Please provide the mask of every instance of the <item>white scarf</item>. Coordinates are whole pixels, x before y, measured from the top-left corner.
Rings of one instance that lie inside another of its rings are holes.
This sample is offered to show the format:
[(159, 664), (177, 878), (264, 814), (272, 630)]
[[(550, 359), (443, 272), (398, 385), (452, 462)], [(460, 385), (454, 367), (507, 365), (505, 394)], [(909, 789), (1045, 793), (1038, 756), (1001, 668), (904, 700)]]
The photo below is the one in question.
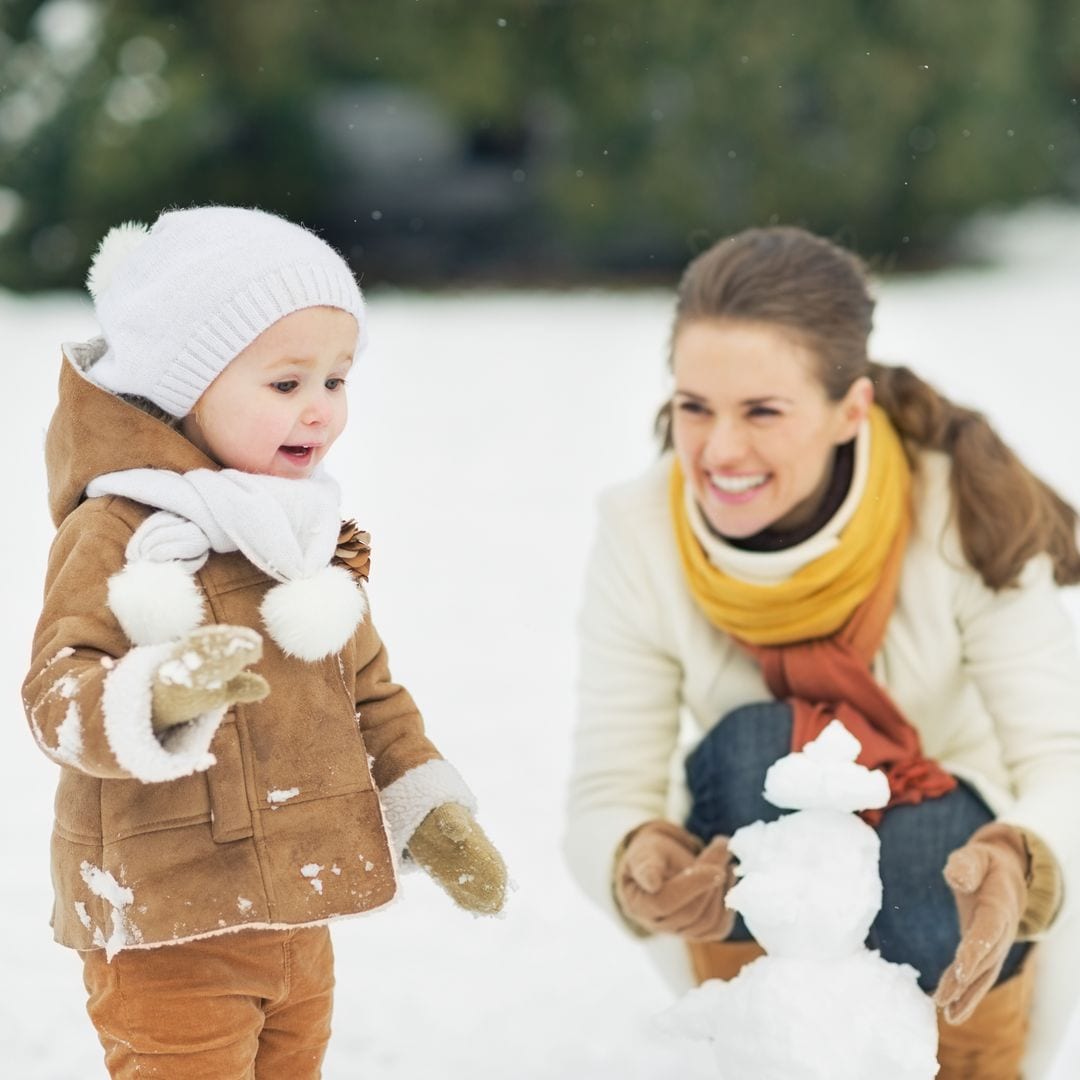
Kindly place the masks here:
[(101, 475), (88, 484), (87, 496), (117, 495), (158, 509), (132, 534), (126, 549), (127, 566), (109, 582), (109, 606), (135, 644), (153, 644), (181, 637), (203, 621), (203, 602), (193, 578), (211, 552), (240, 552), (256, 567), (282, 584), (268, 591), (259, 612), (273, 640), (288, 654), (313, 661), (340, 651), (366, 613), (366, 598), (346, 569), (330, 565), (340, 531), (340, 487), (321, 469), (310, 478), (295, 480), (231, 470), (196, 469), (183, 474), (157, 469), (132, 469)]

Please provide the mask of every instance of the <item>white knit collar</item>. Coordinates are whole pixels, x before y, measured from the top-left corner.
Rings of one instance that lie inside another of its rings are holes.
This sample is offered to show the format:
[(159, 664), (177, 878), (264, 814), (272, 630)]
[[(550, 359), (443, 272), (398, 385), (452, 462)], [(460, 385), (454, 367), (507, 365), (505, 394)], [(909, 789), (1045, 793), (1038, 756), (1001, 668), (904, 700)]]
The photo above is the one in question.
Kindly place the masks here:
[(871, 435), (869, 421), (863, 421), (856, 436), (853, 476), (848, 492), (837, 511), (821, 529), (801, 543), (783, 550), (771, 552), (746, 551), (729, 544), (712, 531), (695, 499), (689, 484), (684, 485), (684, 500), (691, 528), (709, 560), (716, 568), (736, 579), (759, 585), (774, 585), (785, 581), (805, 566), (831, 551), (838, 545), (843, 530), (852, 518), (865, 490), (869, 468)]
[(164, 469), (141, 468), (100, 475), (87, 485), (87, 496), (118, 495), (162, 511), (143, 522), (127, 546), (127, 559), (158, 561), (193, 558), (192, 547), (202, 545), (202, 553), (239, 551), (264, 573), (282, 582), (310, 576), (329, 562), (334, 553), (340, 525), (340, 488), (321, 467), (310, 479), (289, 479), (228, 469), (197, 469), (182, 473)]
[(131, 469), (99, 476), (86, 487), (88, 496), (118, 495), (157, 509), (133, 533), (126, 548), (126, 567), (109, 581), (108, 604), (131, 641), (143, 646), (181, 638), (200, 624), (207, 613), (193, 577), (211, 553), (240, 552), (255, 566), (280, 583), (268, 591), (259, 610), (266, 630), (285, 653), (313, 662), (340, 651), (367, 613), (366, 599), (347, 569), (332, 564), (340, 529), (339, 490), (336, 482), (321, 470), (307, 480), (292, 480), (228, 470), (195, 469), (183, 474), (167, 470)]

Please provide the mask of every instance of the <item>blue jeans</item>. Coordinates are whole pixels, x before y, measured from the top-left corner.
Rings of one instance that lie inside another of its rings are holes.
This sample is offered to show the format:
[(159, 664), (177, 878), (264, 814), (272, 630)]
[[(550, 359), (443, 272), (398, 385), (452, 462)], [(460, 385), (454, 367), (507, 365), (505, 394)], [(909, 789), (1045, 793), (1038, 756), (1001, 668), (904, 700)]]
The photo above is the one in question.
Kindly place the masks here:
[[(942, 797), (887, 809), (877, 830), (881, 843), (882, 909), (872, 925), (866, 945), (891, 962), (910, 964), (920, 972), (919, 985), (926, 991), (933, 991), (953, 957), (959, 942), (958, 918), (952, 893), (941, 874), (948, 856), (993, 816), (979, 796), (961, 781), (955, 789)], [(766, 702), (742, 707), (725, 716), (705, 737), (686, 760), (686, 772), (692, 803), (686, 829), (706, 841), (717, 835), (730, 835), (738, 828), (757, 820), (772, 821), (786, 813), (764, 800), (762, 793), (766, 768), (791, 750), (792, 718), (788, 703)], [(999, 984), (1017, 971), (1030, 944), (1017, 942), (1010, 950), (998, 980)], [(739, 915), (730, 939), (748, 941), (752, 938)]]

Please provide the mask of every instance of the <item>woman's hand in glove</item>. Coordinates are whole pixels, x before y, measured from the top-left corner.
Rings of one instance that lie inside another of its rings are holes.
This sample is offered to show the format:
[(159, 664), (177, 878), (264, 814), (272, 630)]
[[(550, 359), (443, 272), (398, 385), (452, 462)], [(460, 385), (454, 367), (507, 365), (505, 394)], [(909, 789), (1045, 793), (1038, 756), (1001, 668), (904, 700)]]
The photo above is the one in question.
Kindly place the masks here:
[(967, 1019), (997, 979), (1009, 949), (1015, 942), (1027, 902), (1028, 854), (1023, 835), (1017, 828), (993, 822), (977, 830), (967, 844), (953, 852), (947, 860), (944, 875), (955, 897), (958, 912), (961, 938), (954, 960), (941, 977), (933, 998), (949, 1023), (958, 1024)]
[(657, 820), (646, 823), (632, 833), (616, 863), (615, 878), (615, 896), (624, 915), (636, 925), (650, 932), (674, 933), (690, 941), (719, 941), (727, 938), (734, 923), (735, 913), (725, 905), (725, 895), (735, 881), (727, 837), (716, 837), (708, 845), (682, 828), (670, 822)]
[(256, 631), (246, 627), (218, 624), (200, 627), (186, 635), (177, 645), (171, 657), (158, 666), (152, 685), (152, 724), (154, 731), (159, 733), (175, 725), (189, 721), (215, 708), (258, 701), (266, 697), (271, 689), (265, 679), (244, 669), (261, 659), (262, 639)]
[(504, 906), (507, 887), (507, 869), (500, 855), (467, 809), (455, 803), (444, 803), (427, 814), (408, 842), (408, 849), (413, 858), (450, 896), (458, 906), (478, 914), (496, 914)]

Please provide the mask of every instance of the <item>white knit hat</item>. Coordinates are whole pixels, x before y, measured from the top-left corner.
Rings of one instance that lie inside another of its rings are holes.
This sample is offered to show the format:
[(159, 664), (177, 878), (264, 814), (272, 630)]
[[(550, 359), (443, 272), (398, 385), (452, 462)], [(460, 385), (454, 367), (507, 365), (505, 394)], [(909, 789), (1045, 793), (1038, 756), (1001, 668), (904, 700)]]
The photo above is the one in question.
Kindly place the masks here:
[(268, 327), (291, 312), (314, 306), (331, 306), (353, 314), (364, 336), (363, 298), (348, 265), (330, 245), (308, 230), (273, 214), (250, 208), (210, 206), (164, 212), (151, 227), (131, 222), (110, 230), (99, 246), (86, 281), (108, 349), (87, 374), (99, 385), (111, 392), (143, 396), (175, 417), (184, 417), (227, 364)]

